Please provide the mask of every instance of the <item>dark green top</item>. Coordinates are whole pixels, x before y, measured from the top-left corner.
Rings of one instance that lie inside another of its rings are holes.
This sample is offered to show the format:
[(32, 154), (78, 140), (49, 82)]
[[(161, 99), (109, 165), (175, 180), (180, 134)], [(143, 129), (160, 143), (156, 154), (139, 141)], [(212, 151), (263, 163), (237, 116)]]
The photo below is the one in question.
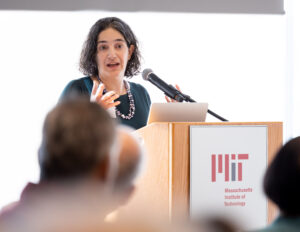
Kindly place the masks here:
[[(133, 117), (129, 120), (127, 120), (117, 116), (117, 117), (121, 124), (127, 125), (134, 128), (134, 129), (138, 129), (146, 125), (150, 108), (151, 102), (150, 97), (146, 89), (141, 85), (133, 82), (129, 82), (130, 86), (130, 89), (134, 99), (135, 109), (135, 113)], [(92, 91), (93, 83), (90, 77), (85, 77), (70, 81), (63, 91), (61, 95), (60, 100), (74, 94), (79, 95), (90, 97)], [(129, 105), (128, 94), (120, 96), (116, 101), (122, 102), (116, 107), (119, 111), (125, 115), (128, 115), (129, 111)]]
[(289, 217), (279, 216), (272, 224), (265, 228), (260, 230), (255, 231), (257, 232), (299, 232), (300, 230), (300, 217)]

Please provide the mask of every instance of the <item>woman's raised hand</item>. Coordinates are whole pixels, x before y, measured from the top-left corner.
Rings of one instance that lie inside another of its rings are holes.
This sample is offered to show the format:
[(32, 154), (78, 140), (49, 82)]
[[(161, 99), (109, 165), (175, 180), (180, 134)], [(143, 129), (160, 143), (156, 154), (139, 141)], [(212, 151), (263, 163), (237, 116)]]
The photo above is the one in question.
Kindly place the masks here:
[(102, 83), (99, 84), (99, 82), (94, 80), (93, 83), (93, 87), (90, 99), (91, 100), (89, 101), (96, 102), (100, 105), (105, 109), (110, 109), (108, 108), (114, 107), (120, 104), (121, 102), (119, 101), (113, 102), (120, 96), (113, 91), (105, 92), (107, 93), (103, 94), (104, 88), (105, 90), (105, 85)]
[[(165, 98), (168, 103), (173, 102), (177, 102), (177, 101), (173, 99), (168, 97), (165, 95)], [(180, 87), (176, 84), (175, 86), (177, 90), (181, 92)]]

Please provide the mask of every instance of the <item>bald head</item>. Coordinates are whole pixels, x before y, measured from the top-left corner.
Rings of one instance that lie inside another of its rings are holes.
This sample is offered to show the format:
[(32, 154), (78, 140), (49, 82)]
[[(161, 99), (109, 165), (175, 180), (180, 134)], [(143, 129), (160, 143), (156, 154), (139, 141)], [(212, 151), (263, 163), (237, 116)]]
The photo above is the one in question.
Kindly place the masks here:
[(141, 164), (143, 159), (143, 150), (139, 140), (133, 133), (133, 130), (126, 127), (118, 127), (118, 136), (120, 143), (120, 153), (119, 157), (118, 170), (115, 183), (116, 189), (125, 189), (129, 187), (134, 185), (134, 181), (136, 178), (141, 168)]

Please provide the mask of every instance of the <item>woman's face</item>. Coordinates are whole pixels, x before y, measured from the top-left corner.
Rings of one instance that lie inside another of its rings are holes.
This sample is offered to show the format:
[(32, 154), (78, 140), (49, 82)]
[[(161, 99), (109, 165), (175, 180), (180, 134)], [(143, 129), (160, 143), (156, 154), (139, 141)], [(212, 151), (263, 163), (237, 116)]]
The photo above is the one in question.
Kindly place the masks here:
[(132, 45), (128, 48), (125, 40), (121, 33), (116, 30), (112, 28), (108, 28), (101, 32), (98, 36), (97, 47), (97, 53), (96, 60), (98, 67), (99, 77), (105, 79), (109, 78), (118, 77), (123, 78), (126, 68), (128, 61), (130, 58), (135, 47)]

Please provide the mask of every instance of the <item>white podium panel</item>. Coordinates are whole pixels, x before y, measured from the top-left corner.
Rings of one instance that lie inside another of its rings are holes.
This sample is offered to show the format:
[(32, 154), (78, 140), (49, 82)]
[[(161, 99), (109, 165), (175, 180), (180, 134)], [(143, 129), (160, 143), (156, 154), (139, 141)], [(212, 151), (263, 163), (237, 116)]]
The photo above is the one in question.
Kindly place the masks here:
[(230, 126), (202, 125), (190, 127), (190, 214), (192, 218), (196, 218), (210, 214), (215, 214), (219, 216), (230, 217), (241, 224), (245, 230), (257, 229), (267, 225), (267, 200), (263, 194), (262, 185), (262, 180), (267, 164), (267, 153), (268, 149), (267, 126)]

